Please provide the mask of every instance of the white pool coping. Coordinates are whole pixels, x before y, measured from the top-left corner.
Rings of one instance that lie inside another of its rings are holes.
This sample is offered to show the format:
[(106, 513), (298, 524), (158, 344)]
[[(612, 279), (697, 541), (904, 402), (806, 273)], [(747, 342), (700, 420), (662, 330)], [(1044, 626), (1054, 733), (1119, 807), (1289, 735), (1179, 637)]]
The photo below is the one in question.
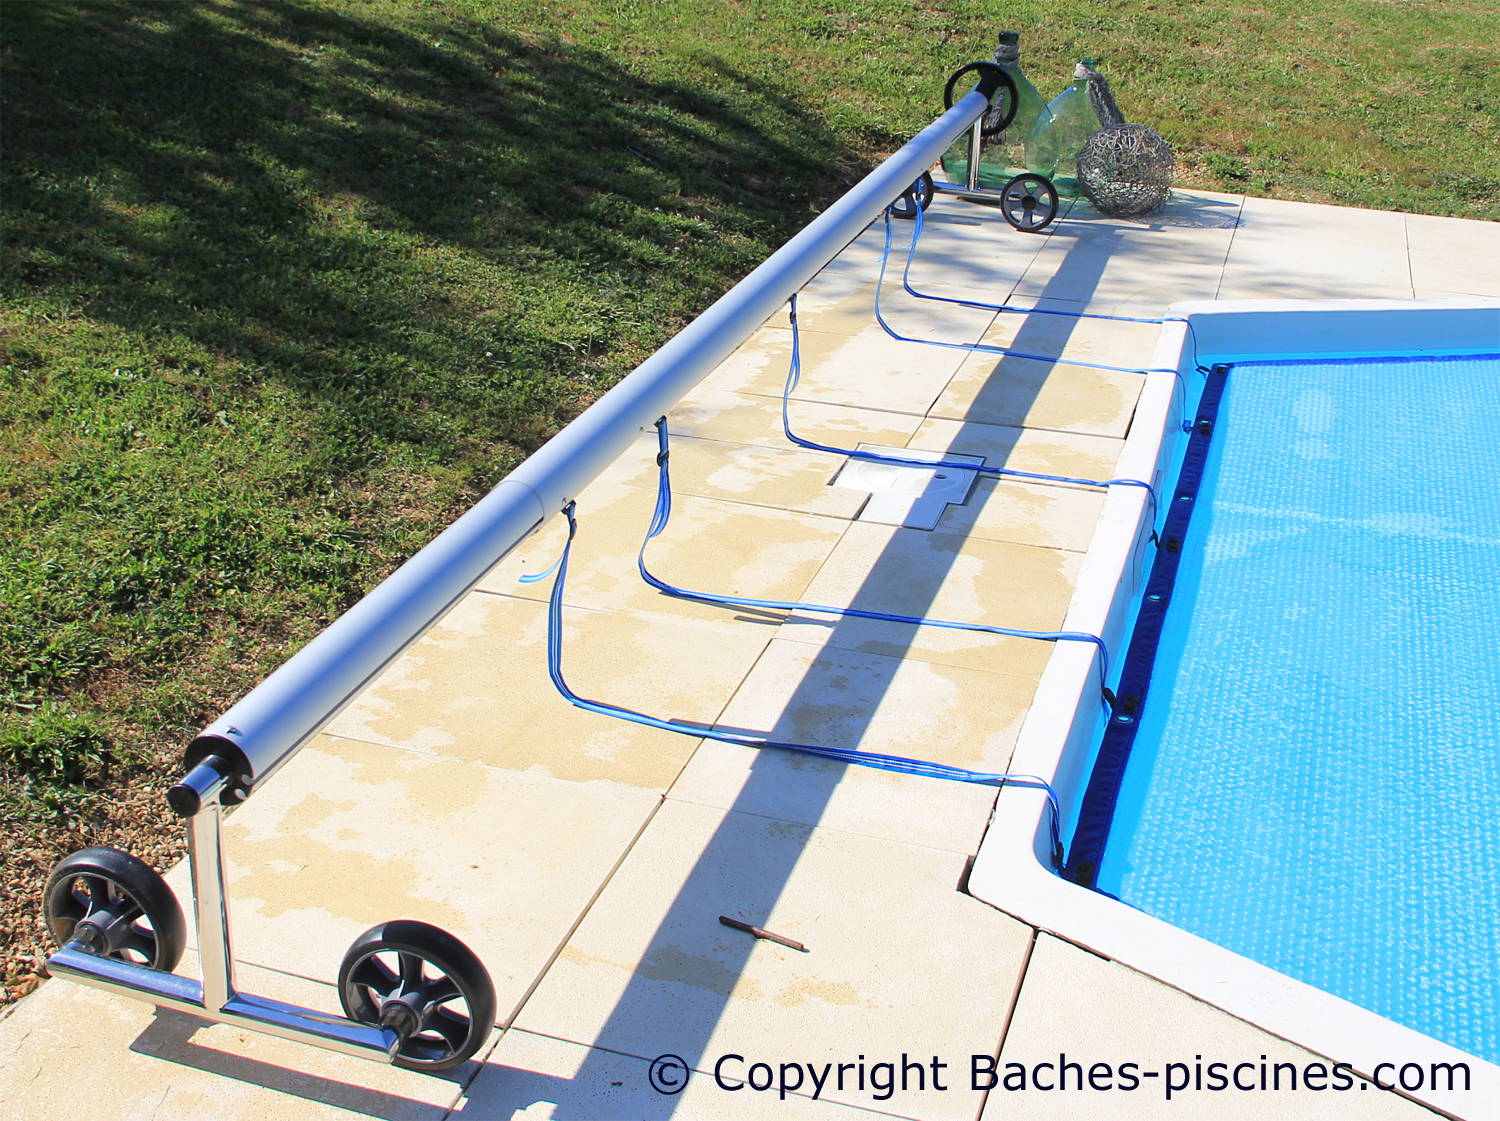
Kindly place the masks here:
[[(1012, 916), (1148, 975), (1269, 1032), (1351, 1068), (1368, 1080), (1380, 1063), (1468, 1063), (1473, 1090), (1403, 1092), (1405, 1096), (1464, 1121), (1500, 1121), (1500, 1067), (1286, 975), (1097, 892), (1066, 882), (1051, 870), (1043, 791), (1006, 785), (969, 877), (969, 893)], [(1117, 476), (1150, 480), (1159, 491), (1182, 431), (1183, 384), (1196, 390), (1197, 364), (1240, 359), (1500, 351), (1500, 300), (1268, 300), (1176, 303), (1170, 307), (1148, 376), (1117, 469)], [(1043, 776), (1053, 785), (1067, 813), (1082, 796), (1097, 745), (1099, 681), (1093, 646), (1060, 642), (1054, 647), (1015, 747), (1011, 772)], [(1124, 653), (1131, 601), (1148, 574), (1148, 496), (1140, 487), (1112, 487), (1080, 573), (1063, 629), (1101, 634), (1111, 652)], [(1393, 1081), (1397, 1072), (1384, 1069), (1382, 1081)]]

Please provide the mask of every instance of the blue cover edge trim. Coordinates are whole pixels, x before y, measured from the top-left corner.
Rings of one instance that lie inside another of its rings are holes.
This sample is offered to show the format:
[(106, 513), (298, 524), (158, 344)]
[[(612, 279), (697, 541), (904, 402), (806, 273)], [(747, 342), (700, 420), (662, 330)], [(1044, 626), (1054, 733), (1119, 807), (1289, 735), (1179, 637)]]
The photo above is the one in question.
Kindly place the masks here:
[(1123, 779), (1147, 695), (1164, 622), (1181, 559), (1181, 549), (1201, 484), (1230, 365), (1218, 364), (1209, 372), (1199, 403), (1179, 477), (1161, 534), (1161, 546), (1157, 551), (1117, 684), (1115, 705), (1106, 727), (1086, 791), (1062, 877), (1086, 887), (1095, 888)]

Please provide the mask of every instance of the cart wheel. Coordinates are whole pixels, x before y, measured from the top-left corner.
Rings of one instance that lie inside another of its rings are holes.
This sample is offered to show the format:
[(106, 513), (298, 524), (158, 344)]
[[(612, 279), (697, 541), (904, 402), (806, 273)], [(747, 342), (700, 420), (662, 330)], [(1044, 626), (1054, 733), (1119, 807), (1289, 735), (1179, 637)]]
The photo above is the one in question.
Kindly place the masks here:
[(935, 187), (930, 173), (925, 172), (890, 207), (890, 214), (895, 218), (911, 220), (915, 218), (919, 209), (924, 211), (929, 208), (935, 195)]
[(80, 940), (95, 954), (170, 973), (177, 966), (186, 945), (186, 924), (180, 905), (163, 878), (141, 860), (126, 852), (108, 847), (94, 847), (73, 853), (54, 866), (44, 889), (44, 916), (58, 945)]
[(1058, 212), (1058, 195), (1050, 179), (1042, 174), (1026, 173), (1010, 179), (1002, 189), (1001, 210), (1007, 222), (1016, 229), (1025, 232), (1039, 233), (1052, 222)]
[(343, 958), (338, 979), (340, 1000), (351, 1020), (393, 1028), (404, 1037), (394, 1065), (421, 1071), (441, 1071), (457, 1066), (473, 1055), (488, 1037), (495, 1021), (496, 997), (490, 976), (477, 956), (458, 939), (435, 926), (412, 920), (397, 920), (375, 926), (356, 939)]

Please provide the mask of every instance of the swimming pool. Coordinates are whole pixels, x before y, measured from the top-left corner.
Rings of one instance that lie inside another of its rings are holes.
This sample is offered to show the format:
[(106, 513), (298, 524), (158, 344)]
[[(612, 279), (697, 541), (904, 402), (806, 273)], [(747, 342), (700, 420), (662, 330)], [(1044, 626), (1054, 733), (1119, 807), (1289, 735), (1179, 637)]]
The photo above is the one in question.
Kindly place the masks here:
[(1096, 887), (1169, 922), (1488, 1060), (1500, 1058), (1500, 695), (1500, 484), (1500, 356), (1241, 362), (1226, 373), (1198, 493), (1176, 499), (1192, 506), (1149, 680), (1097, 874)]
[[(1179, 571), (1166, 613), (1154, 675), (1097, 866), (1079, 887), (1051, 870), (1039, 830), (1046, 816), (1033, 794), (1006, 789), (969, 881), (978, 898), (1184, 990), (1283, 1037), (1366, 1071), (1398, 1052), (1469, 1063), (1479, 1086), (1500, 1087), (1496, 1034), (1500, 739), (1500, 661), (1491, 636), (1500, 617), (1500, 490), (1491, 482), (1500, 452), (1500, 305), (1488, 302), (1265, 302), (1177, 305), (1152, 366), (1178, 368), (1147, 381), (1117, 473), (1154, 481), (1167, 503), (1205, 382), (1199, 367), (1231, 362), (1191, 521), (1176, 546)], [(1098, 670), (1081, 651), (1055, 650), (1021, 734), (1011, 768), (1049, 775), (1064, 803), (1069, 834), (1091, 812), (1084, 806), (1107, 717), (1097, 702)], [(1101, 633), (1112, 651), (1125, 651), (1155, 561), (1144, 498), (1111, 494), (1064, 625)], [(1493, 1115), (1498, 1107), (1424, 1088), (1410, 1096), (1470, 1116)]]

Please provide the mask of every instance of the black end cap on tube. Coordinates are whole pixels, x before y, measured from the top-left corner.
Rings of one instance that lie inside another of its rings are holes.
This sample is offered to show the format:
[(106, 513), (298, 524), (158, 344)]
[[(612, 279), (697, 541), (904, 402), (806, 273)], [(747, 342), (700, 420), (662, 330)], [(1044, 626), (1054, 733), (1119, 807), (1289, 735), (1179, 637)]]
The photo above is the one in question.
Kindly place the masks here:
[(201, 733), (190, 742), (185, 752), (184, 765), (189, 773), (212, 757), (217, 757), (224, 769), (225, 780), (220, 798), (223, 805), (237, 805), (247, 798), (254, 779), (254, 771), (240, 746), (228, 738), (212, 733)]
[(221, 787), (230, 773), (230, 764), (220, 755), (210, 755), (197, 764), (179, 783), (170, 788), (166, 795), (169, 806), (179, 817), (190, 818), (200, 812), (205, 799)]

